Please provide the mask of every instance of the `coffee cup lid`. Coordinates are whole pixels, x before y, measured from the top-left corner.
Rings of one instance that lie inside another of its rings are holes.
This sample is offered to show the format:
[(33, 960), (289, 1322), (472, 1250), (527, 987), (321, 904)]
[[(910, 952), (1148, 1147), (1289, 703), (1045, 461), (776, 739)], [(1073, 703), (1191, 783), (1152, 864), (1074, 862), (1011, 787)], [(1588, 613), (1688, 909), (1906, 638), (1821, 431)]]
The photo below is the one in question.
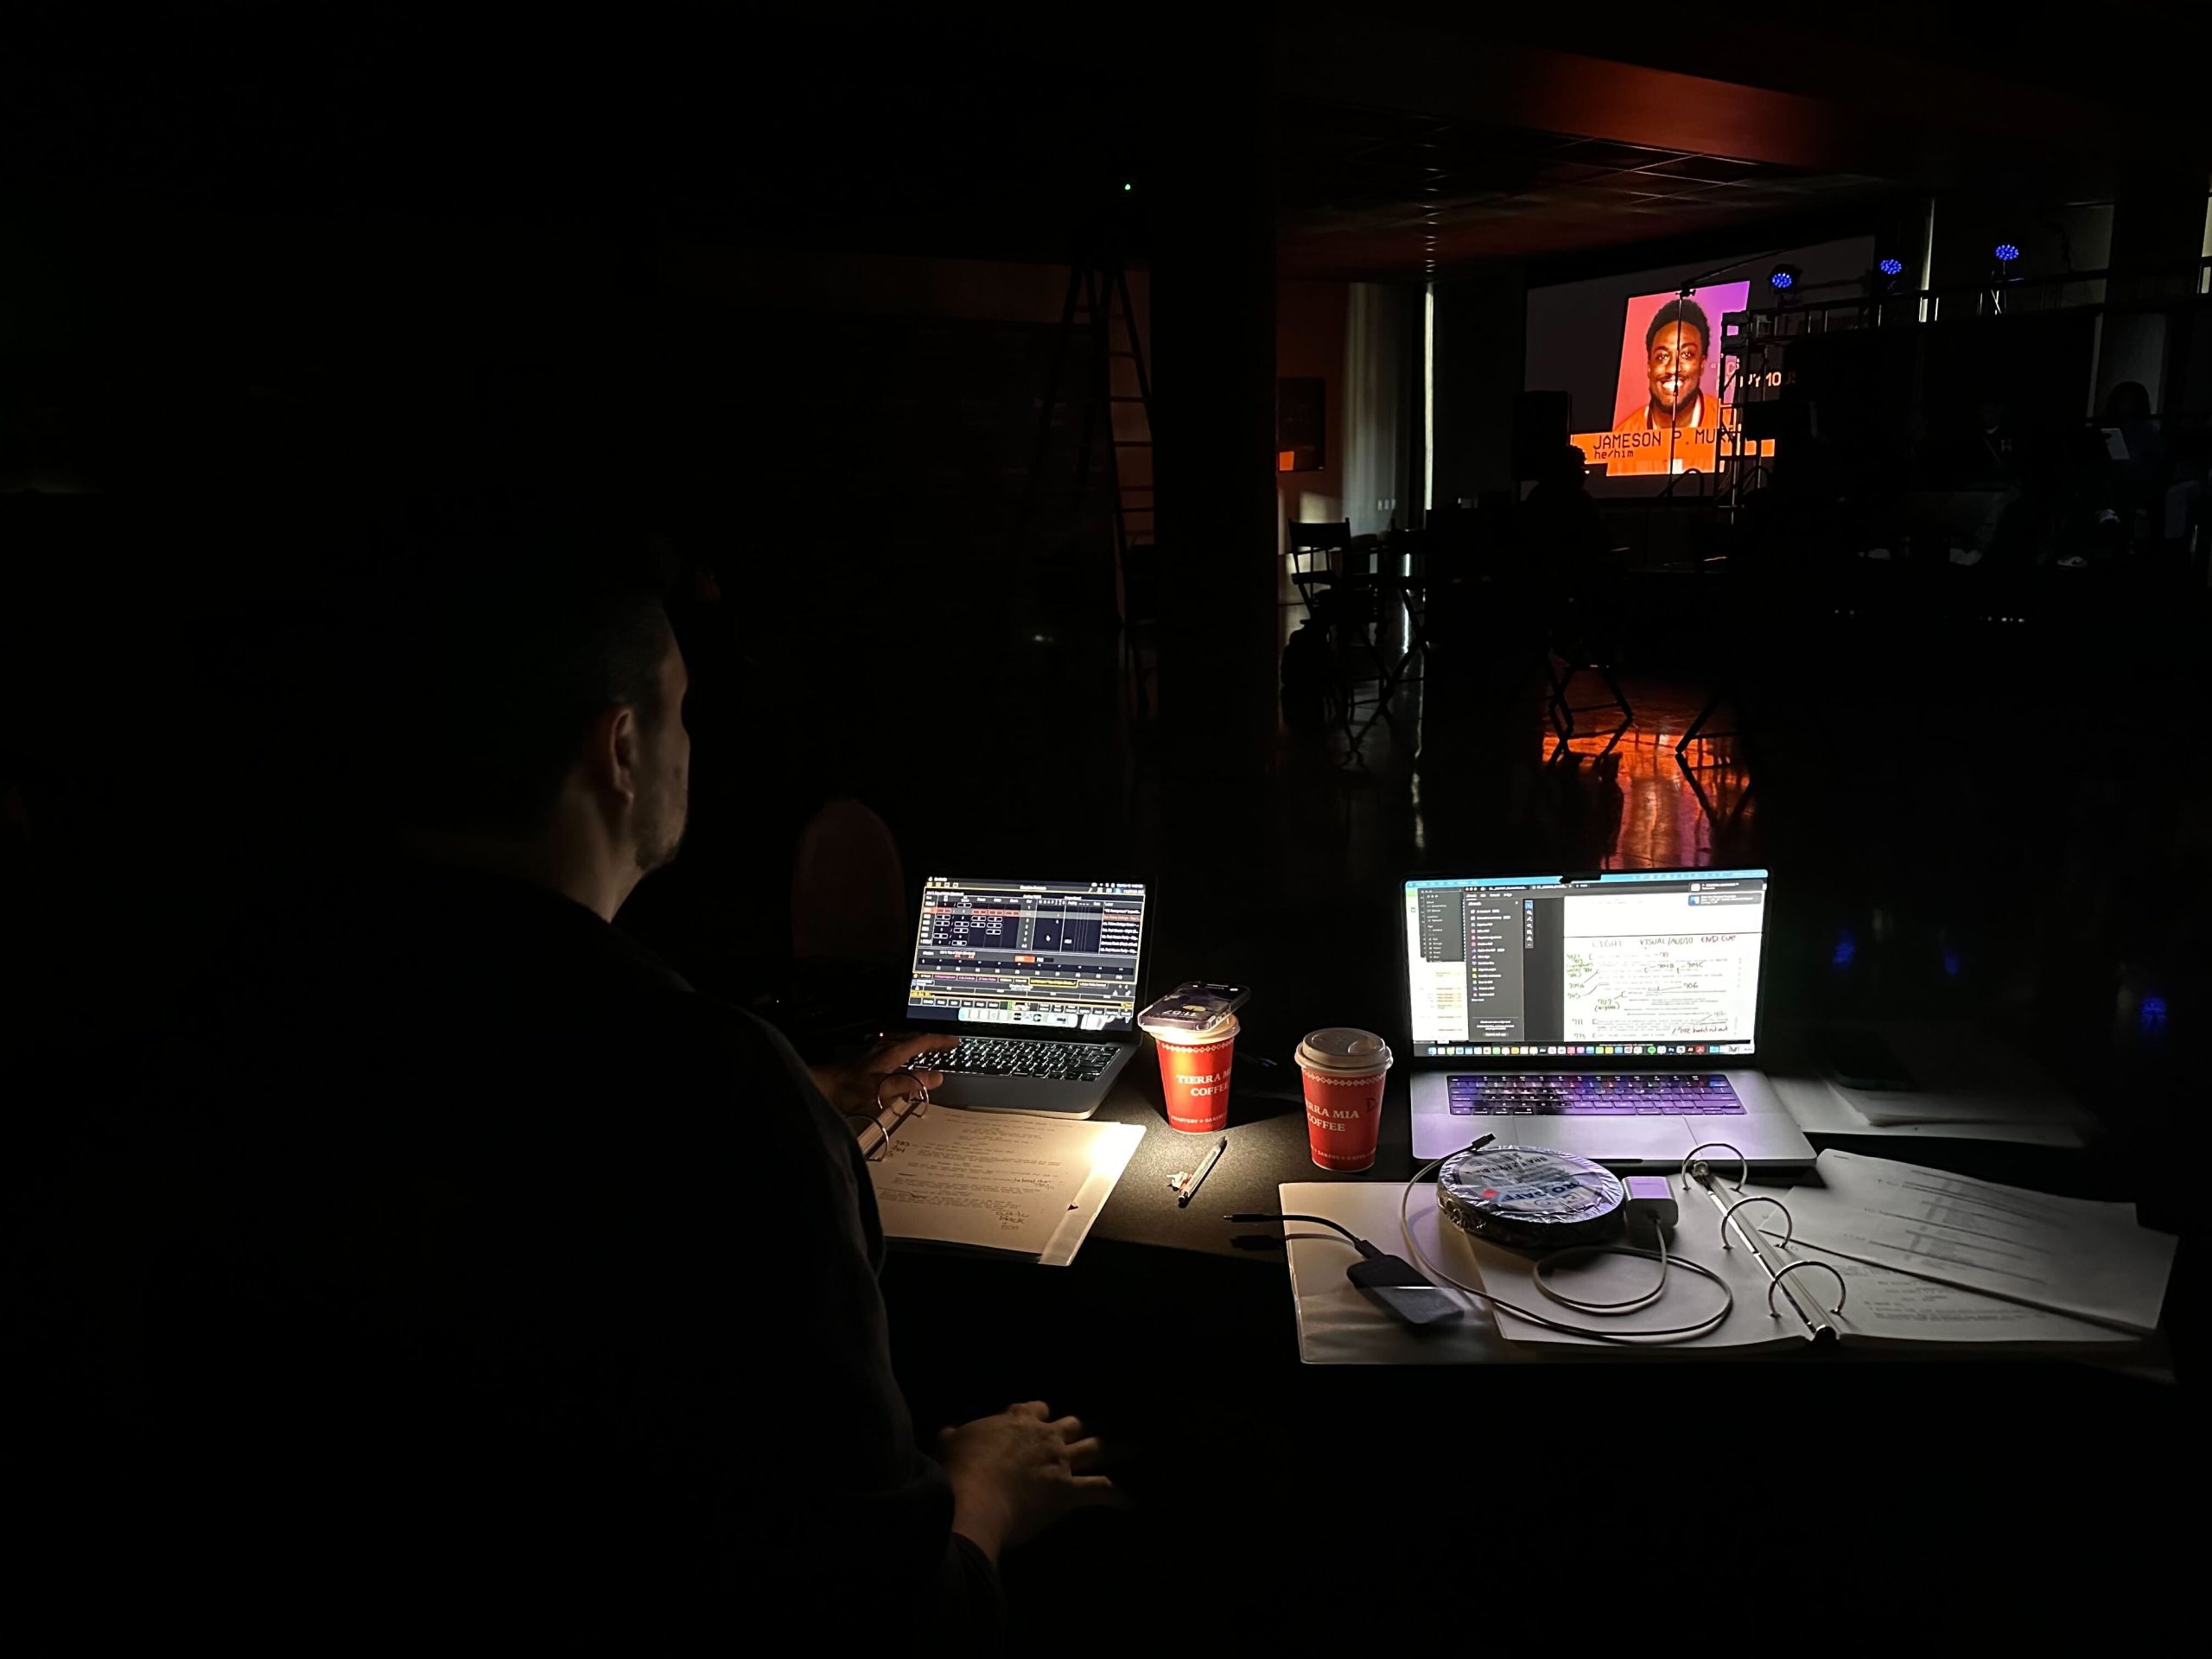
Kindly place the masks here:
[(1156, 1024), (1140, 1020), (1138, 1027), (1158, 1040), (1186, 1046), (1223, 1040), (1236, 1035), (1241, 1027), (1235, 1013), (1223, 1014), (1212, 1026), (1201, 1030), (1187, 1027)]
[(1302, 1067), (1317, 1071), (1364, 1075), (1389, 1068), (1394, 1058), (1386, 1041), (1376, 1033), (1357, 1027), (1328, 1027), (1309, 1033), (1298, 1048), (1297, 1061)]

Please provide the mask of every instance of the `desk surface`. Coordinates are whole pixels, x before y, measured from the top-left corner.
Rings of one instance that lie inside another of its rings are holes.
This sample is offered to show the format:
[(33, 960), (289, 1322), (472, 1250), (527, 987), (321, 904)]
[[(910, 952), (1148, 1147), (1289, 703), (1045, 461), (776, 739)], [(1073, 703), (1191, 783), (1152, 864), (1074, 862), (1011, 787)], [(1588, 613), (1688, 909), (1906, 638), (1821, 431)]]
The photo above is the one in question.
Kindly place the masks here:
[[(1195, 1169), (1219, 1136), (1179, 1133), (1166, 1124), (1156, 1065), (1148, 1047), (1123, 1072), (1097, 1116), (1141, 1126), (1147, 1132), (1085, 1247), (1092, 1249), (1101, 1241), (1230, 1256), (1251, 1256), (1250, 1227), (1234, 1227), (1221, 1219), (1229, 1211), (1274, 1211), (1284, 1181), (1405, 1180), (1413, 1173), (1408, 1083), (1402, 1067), (1394, 1073), (1387, 1093), (1376, 1164), (1366, 1173), (1323, 1171), (1310, 1158), (1297, 1072), (1286, 1063), (1256, 1087), (1240, 1071), (1232, 1097), (1227, 1149), (1189, 1208), (1179, 1207), (1166, 1179), (1176, 1171)], [(2094, 1160), (2077, 1149), (1985, 1142), (1830, 1136), (1814, 1132), (1815, 1147), (1839, 1145), (2016, 1185), (2086, 1195)]]
[[(1281, 1182), (1402, 1180), (1412, 1173), (1406, 1087), (1394, 1080), (1376, 1168), (1357, 1176), (1318, 1171), (1309, 1159), (1294, 1071), (1233, 1096), (1228, 1150), (1189, 1209), (1178, 1208), (1166, 1178), (1198, 1164), (1216, 1138), (1169, 1130), (1149, 1051), (1126, 1071), (1100, 1116), (1147, 1132), (1075, 1264), (1054, 1270), (1010, 1259), (895, 1251), (884, 1274), (896, 1364), (925, 1428), (1039, 1397), (1102, 1435), (1130, 1512), (1060, 1528), (1008, 1580), (1053, 1630), (1070, 1597), (1094, 1608), (1093, 1637), (1133, 1647), (1206, 1590), (1233, 1632), (1313, 1635), (1345, 1607), (1314, 1602), (1303, 1548), (1329, 1536), (1303, 1522), (1350, 1519), (1409, 1583), (1464, 1577), (1476, 1560), (1459, 1495), (1438, 1483), (1440, 1445), (1491, 1442), (1477, 1461), (1503, 1466), (1532, 1445), (1554, 1459), (1580, 1446), (1598, 1484), (1605, 1470), (1679, 1471), (1685, 1444), (1726, 1449), (1737, 1489), (1816, 1508), (1832, 1538), (1874, 1541), (1902, 1524), (1884, 1469), (1942, 1491), (1948, 1573), (1863, 1579), (1865, 1549), (1844, 1548), (1832, 1606), (1948, 1597), (1947, 1585), (1998, 1582), (2041, 1550), (2051, 1505), (2047, 1425), (2094, 1425), (2095, 1501), (2126, 1524), (2068, 1534), (2067, 1551), (2104, 1551), (2108, 1571), (2146, 1586), (2170, 1581), (2183, 1532), (2152, 1522), (2173, 1447), (2186, 1437), (2184, 1388), (2060, 1360), (1792, 1350), (1746, 1367), (1725, 1357), (1536, 1350), (1522, 1363), (1465, 1367), (1301, 1365), (1281, 1229), (1225, 1224), (1228, 1211), (1276, 1209)], [(1948, 1141), (1912, 1143), (1915, 1160), (2059, 1192), (2094, 1184), (2095, 1154)], [(1516, 1570), (1516, 1593), (1532, 1608), (1593, 1591), (1584, 1553), (1533, 1549)], [(1417, 1602), (1376, 1589), (1359, 1603), (1378, 1618)], [(1273, 1058), (1296, 1039), (1272, 1033), (1254, 1052)], [(1101, 1581), (1125, 1587), (1128, 1601), (1096, 1602)], [(1736, 1586), (1748, 1605), (1763, 1605), (1748, 1578)], [(1664, 1594), (1641, 1565), (1634, 1582)]]
[[(1274, 1098), (1249, 1090), (1232, 1096), (1227, 1148), (1188, 1207), (1179, 1207), (1167, 1180), (1173, 1173), (1195, 1170), (1221, 1135), (1179, 1132), (1166, 1123), (1156, 1065), (1148, 1051), (1127, 1069), (1098, 1116), (1145, 1128), (1145, 1136), (1093, 1230), (1092, 1239), (1227, 1255), (1248, 1255), (1233, 1242), (1254, 1229), (1230, 1225), (1221, 1218), (1231, 1211), (1273, 1211), (1279, 1206), (1278, 1185), (1287, 1180), (1401, 1179), (1410, 1173), (1410, 1139), (1402, 1087), (1394, 1090), (1396, 1110), (1386, 1097), (1384, 1135), (1375, 1170), (1358, 1174), (1324, 1172), (1311, 1161), (1302, 1099)], [(1287, 1087), (1297, 1087), (1294, 1071)]]

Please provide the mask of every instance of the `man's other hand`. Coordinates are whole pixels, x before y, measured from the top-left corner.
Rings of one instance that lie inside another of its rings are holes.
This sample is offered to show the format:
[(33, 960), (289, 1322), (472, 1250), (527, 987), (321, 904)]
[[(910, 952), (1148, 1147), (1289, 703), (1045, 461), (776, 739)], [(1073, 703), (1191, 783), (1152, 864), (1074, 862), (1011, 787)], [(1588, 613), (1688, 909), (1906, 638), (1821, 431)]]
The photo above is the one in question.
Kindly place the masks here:
[(1085, 1435), (1081, 1422), (1073, 1416), (1052, 1418), (1043, 1402), (1029, 1402), (941, 1433), (939, 1453), (955, 1496), (954, 1529), (995, 1560), (1003, 1548), (1025, 1541), (1074, 1509), (1115, 1502), (1116, 1491), (1110, 1479), (1090, 1472), (1100, 1456), (1099, 1441)]
[(918, 1065), (921, 1057), (955, 1047), (958, 1038), (949, 1033), (885, 1039), (857, 1058), (809, 1068), (812, 1077), (830, 1105), (843, 1115), (873, 1115), (924, 1088), (935, 1090), (944, 1081), (941, 1073)]

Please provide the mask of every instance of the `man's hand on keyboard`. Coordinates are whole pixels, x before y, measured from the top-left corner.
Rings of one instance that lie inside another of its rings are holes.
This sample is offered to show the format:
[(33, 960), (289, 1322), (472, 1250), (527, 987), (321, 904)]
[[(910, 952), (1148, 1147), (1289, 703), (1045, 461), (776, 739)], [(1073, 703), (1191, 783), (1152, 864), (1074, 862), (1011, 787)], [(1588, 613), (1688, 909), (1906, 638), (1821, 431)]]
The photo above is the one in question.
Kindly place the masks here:
[[(815, 1083), (834, 1109), (847, 1115), (873, 1114), (893, 1101), (910, 1096), (921, 1087), (935, 1090), (943, 1084), (943, 1074), (919, 1063), (925, 1057), (954, 1047), (958, 1039), (949, 1033), (885, 1039), (857, 1058), (809, 1068)], [(913, 1076), (893, 1074), (911, 1071)]]

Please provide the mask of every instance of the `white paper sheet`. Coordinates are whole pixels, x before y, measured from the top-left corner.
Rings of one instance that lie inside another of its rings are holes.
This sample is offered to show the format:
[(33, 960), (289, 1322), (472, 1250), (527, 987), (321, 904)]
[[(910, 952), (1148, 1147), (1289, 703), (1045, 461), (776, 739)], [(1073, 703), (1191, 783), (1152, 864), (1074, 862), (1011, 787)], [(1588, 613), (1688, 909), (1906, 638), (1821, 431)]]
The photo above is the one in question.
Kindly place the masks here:
[(1138, 1126), (973, 1112), (938, 1106), (902, 1124), (881, 1157), (868, 1163), (884, 1231), (893, 1237), (980, 1247), (1052, 1257), (1054, 1266), (1070, 1262), (1143, 1134)]
[(1793, 1189), (1788, 1197), (1798, 1238), (1821, 1249), (1988, 1295), (2143, 1332), (2155, 1330), (2175, 1252), (2175, 1239), (2139, 1226), (2133, 1205), (2063, 1198), (1831, 1148), (1821, 1154), (1817, 1166), (1823, 1186)]
[(1095, 1142), (1090, 1173), (1039, 1260), (1041, 1266), (1068, 1267), (1115, 1189), (1145, 1133), (1141, 1125), (1109, 1122), (1084, 1126), (1103, 1132)]
[[(1453, 1293), (1466, 1312), (1460, 1321), (1427, 1332), (1415, 1332), (1393, 1319), (1348, 1281), (1344, 1274), (1359, 1255), (1338, 1233), (1312, 1224), (1291, 1222), (1283, 1224), (1302, 1362), (1311, 1364), (1424, 1364), (1488, 1363), (1517, 1357), (1480, 1304)], [(1397, 1200), (1402, 1186), (1395, 1182), (1310, 1182), (1282, 1184), (1279, 1189), (1283, 1211), (1325, 1216), (1395, 1255), (1406, 1254), (1398, 1232)], [(1433, 1204), (1419, 1234), (1424, 1248), (1433, 1251), (1442, 1247)], [(1472, 1276), (1472, 1262), (1463, 1255), (1452, 1260), (1452, 1271)]]

